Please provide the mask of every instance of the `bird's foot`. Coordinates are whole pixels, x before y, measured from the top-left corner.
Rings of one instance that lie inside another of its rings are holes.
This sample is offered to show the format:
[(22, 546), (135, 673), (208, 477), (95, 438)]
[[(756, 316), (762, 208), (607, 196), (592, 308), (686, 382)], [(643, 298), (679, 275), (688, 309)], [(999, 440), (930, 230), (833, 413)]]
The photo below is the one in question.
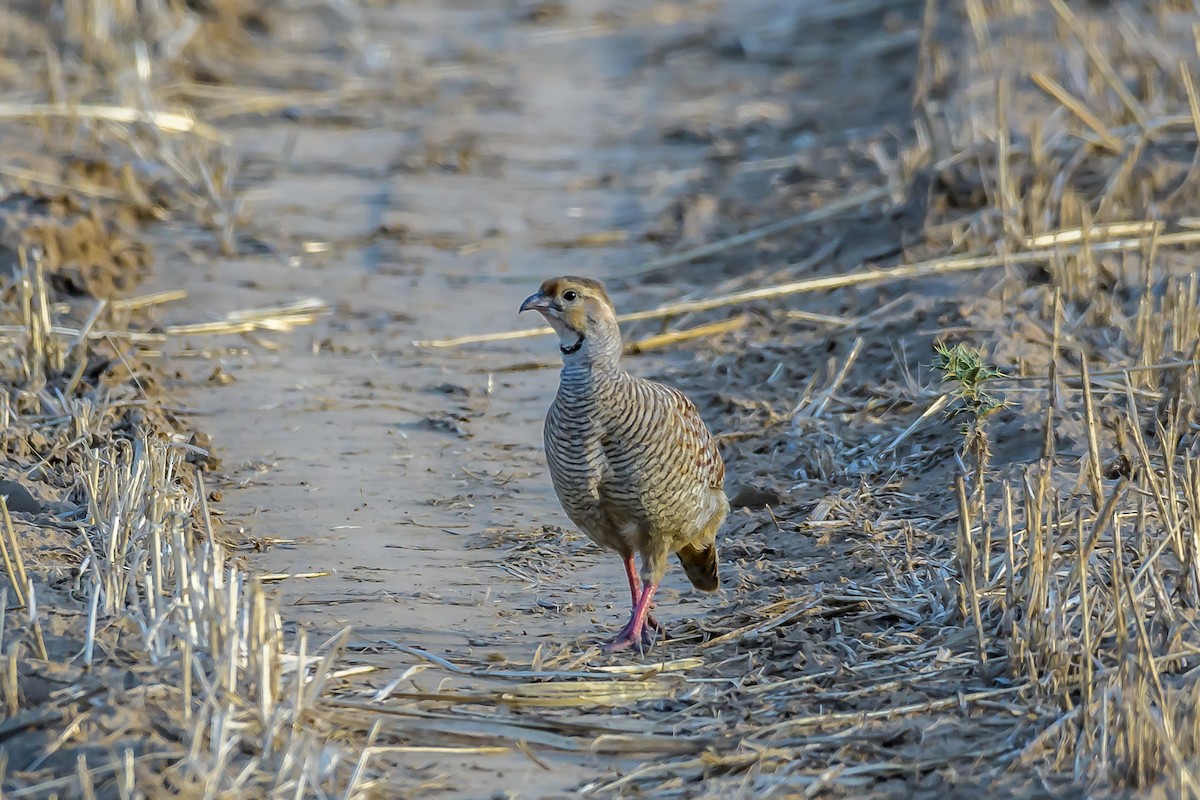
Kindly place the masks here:
[(652, 615), (648, 615), (646, 622), (646, 628), (651, 630), (660, 636), (666, 636), (666, 628)]
[(622, 633), (602, 647), (604, 654), (613, 653), (629, 649), (636, 649), (639, 653), (644, 655), (653, 646), (655, 639), (653, 631), (646, 627), (638, 635)]
[(635, 625), (635, 620), (631, 620), (621, 631), (617, 636), (602, 648), (605, 653), (611, 653), (633, 648), (643, 655), (651, 648), (655, 641), (657, 632), (662, 632), (662, 626), (655, 620), (650, 619), (643, 625)]
[(649, 613), (654, 595), (658, 585), (653, 583), (646, 585), (638, 598), (628, 622), (615, 639), (604, 646), (604, 651), (609, 653), (634, 647), (643, 655), (652, 645), (655, 638), (655, 632), (663, 628)]

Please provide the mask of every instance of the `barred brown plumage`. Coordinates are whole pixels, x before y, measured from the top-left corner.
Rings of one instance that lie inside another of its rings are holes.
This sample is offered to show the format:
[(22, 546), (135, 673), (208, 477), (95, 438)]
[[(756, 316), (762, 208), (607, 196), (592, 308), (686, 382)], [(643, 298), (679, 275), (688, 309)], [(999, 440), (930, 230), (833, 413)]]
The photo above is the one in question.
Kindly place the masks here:
[[(653, 596), (664, 575), (669, 554), (676, 553), (694, 587), (711, 592), (719, 588), (716, 535), (730, 508), (723, 489), (725, 466), (713, 438), (693, 403), (679, 390), (629, 374), (620, 364), (622, 345), (615, 312), (603, 284), (591, 279), (568, 276), (547, 280), (519, 309), (539, 311), (558, 334), (564, 361), (558, 392), (545, 420), (544, 435), (546, 456), (554, 489), (567, 516), (593, 541), (623, 556), (633, 608), (629, 622), (607, 650), (646, 646), (661, 627), (649, 613)], [(634, 566), (634, 553), (642, 557), (640, 577)]]

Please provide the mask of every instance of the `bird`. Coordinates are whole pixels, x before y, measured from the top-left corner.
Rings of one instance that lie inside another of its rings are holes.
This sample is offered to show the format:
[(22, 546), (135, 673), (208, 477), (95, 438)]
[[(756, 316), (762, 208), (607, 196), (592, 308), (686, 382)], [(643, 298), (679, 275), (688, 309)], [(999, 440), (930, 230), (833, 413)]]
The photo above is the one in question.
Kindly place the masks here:
[[(633, 608), (628, 622), (604, 648), (607, 653), (634, 647), (644, 653), (665, 630), (651, 613), (654, 596), (664, 578), (670, 554), (676, 555), (693, 587), (712, 593), (719, 589), (717, 534), (730, 509), (724, 489), (725, 465), (714, 438), (692, 401), (675, 388), (631, 374), (621, 364), (623, 346), (615, 309), (602, 282), (590, 278), (563, 276), (543, 281), (537, 291), (522, 302), (518, 313), (537, 311), (557, 334), (563, 362), (557, 392), (545, 418), (543, 434), (546, 460), (554, 490), (567, 517), (592, 541), (622, 557)], [(640, 570), (635, 567), (634, 555), (641, 557)]]

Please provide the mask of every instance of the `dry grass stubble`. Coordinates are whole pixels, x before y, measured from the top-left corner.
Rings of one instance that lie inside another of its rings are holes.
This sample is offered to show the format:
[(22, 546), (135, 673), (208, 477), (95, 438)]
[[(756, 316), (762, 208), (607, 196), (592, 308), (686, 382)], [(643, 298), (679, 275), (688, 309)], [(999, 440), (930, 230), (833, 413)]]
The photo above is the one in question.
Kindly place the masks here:
[[(211, 459), (196, 434), (170, 408), (161, 390), (153, 345), (170, 335), (286, 329), (310, 320), (323, 309), (312, 302), (232, 314), (216, 322), (151, 331), (146, 309), (179, 298), (178, 292), (124, 299), (151, 266), (151, 254), (139, 236), (144, 226), (170, 217), (227, 251), (238, 246), (232, 167), (215, 131), (186, 113), (163, 108), (170, 70), (198, 69), (223, 37), (244, 38), (245, 14), (259, 11), (221, 3), (197, 14), (176, 3), (86, 3), (67, 0), (47, 15), (43, 4), (14, 4), (0, 11), (0, 78), (8, 89), (0, 123), (10, 147), (0, 168), (0, 277), (5, 299), (0, 315), (0, 445), (6, 457), (0, 516), (0, 779), (5, 797), (269, 796), (360, 796), (372, 783), (359, 738), (332, 728), (318, 705), (335, 678), (340, 639), (316, 647), (302, 634), (286, 642), (279, 617), (258, 578), (239, 569), (215, 525), (202, 475)], [(36, 62), (45, 84), (33, 89), (26, 70)]]

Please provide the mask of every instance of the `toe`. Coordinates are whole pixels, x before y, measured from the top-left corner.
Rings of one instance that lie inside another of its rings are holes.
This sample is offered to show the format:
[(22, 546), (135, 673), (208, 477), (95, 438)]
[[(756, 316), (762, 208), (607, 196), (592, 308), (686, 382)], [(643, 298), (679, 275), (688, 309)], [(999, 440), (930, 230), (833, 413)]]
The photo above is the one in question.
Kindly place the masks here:
[(612, 653), (628, 649), (633, 646), (634, 642), (633, 638), (623, 633), (609, 642), (602, 647), (603, 653)]

